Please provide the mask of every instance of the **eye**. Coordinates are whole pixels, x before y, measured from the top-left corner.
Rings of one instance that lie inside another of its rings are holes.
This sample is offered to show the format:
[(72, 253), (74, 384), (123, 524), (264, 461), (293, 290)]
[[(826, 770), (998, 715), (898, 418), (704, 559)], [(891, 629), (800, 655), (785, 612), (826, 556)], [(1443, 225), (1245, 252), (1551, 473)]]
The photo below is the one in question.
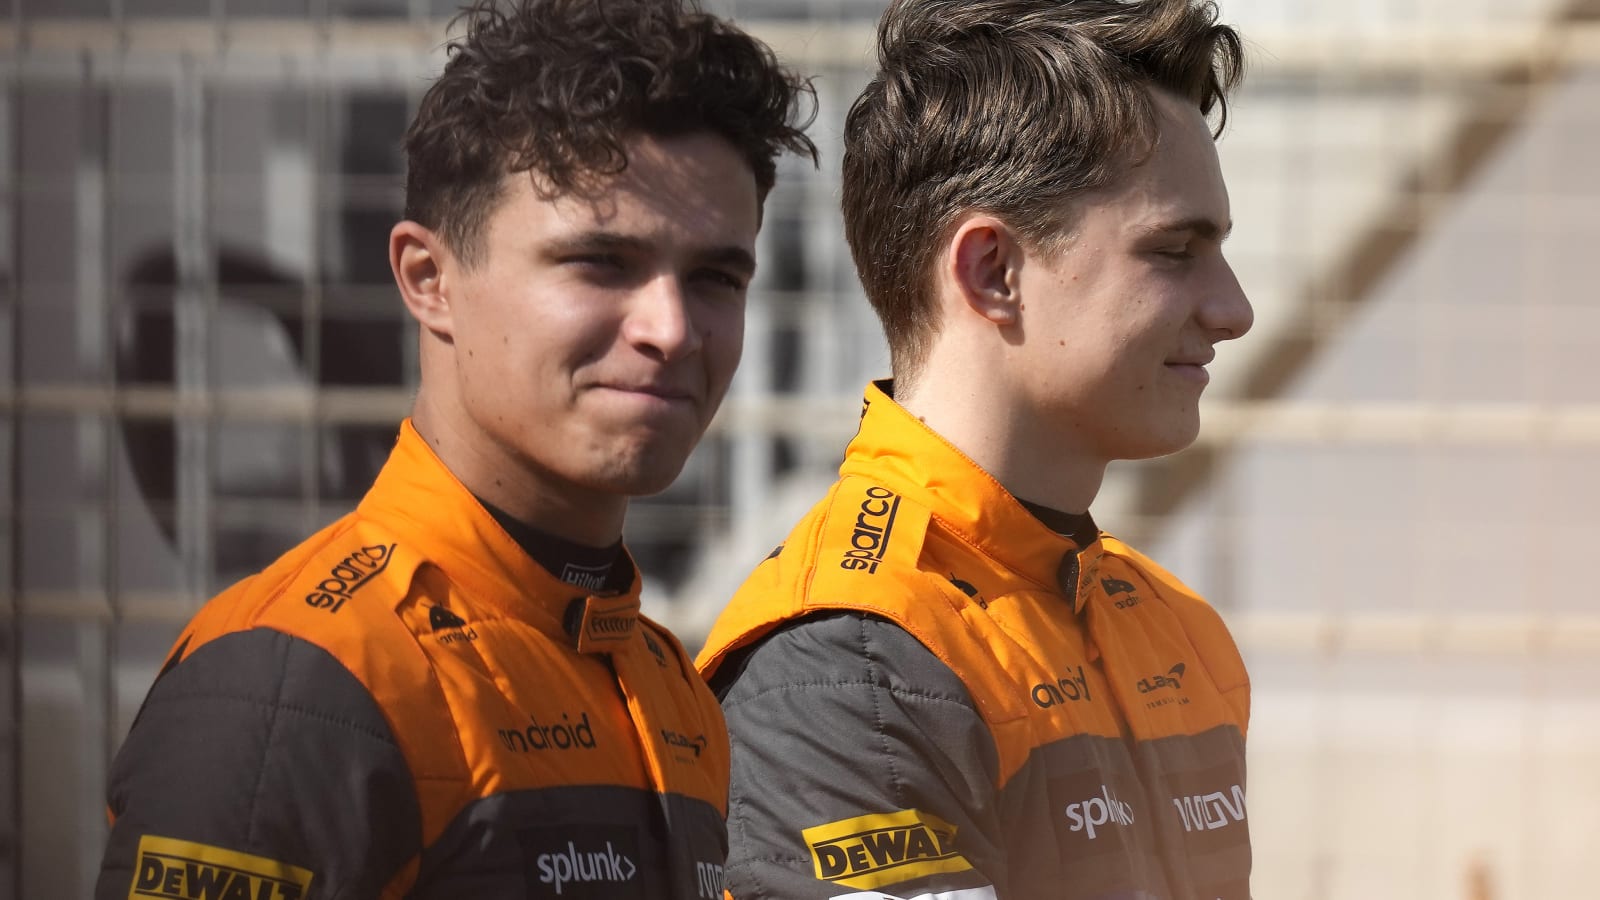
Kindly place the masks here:
[(623, 267), (623, 261), (620, 256), (613, 254), (597, 253), (593, 254), (576, 254), (562, 259), (562, 264), (600, 271), (620, 271)]
[(699, 283), (739, 293), (745, 292), (748, 284), (747, 278), (739, 274), (725, 270), (713, 268), (702, 268), (691, 274), (691, 279)]
[(1153, 251), (1156, 255), (1170, 260), (1181, 261), (1186, 261), (1194, 258), (1194, 253), (1192, 249), (1188, 244), (1178, 247), (1159, 248)]

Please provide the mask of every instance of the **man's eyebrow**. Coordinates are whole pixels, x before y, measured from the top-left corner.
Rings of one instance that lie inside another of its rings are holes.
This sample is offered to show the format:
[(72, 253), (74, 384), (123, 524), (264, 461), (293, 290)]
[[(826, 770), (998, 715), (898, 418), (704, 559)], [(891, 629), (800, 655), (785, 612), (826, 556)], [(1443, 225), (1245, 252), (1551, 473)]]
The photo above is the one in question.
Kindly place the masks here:
[[(605, 231), (586, 231), (553, 239), (544, 246), (546, 256), (557, 257), (573, 254), (601, 252), (644, 252), (650, 249), (652, 243), (642, 238)], [(738, 245), (723, 245), (694, 250), (693, 255), (699, 263), (727, 266), (747, 276), (752, 275), (756, 268), (756, 260), (750, 251)]]
[(647, 242), (638, 238), (602, 231), (585, 231), (552, 239), (545, 246), (545, 252), (553, 257), (574, 253), (605, 251), (636, 251), (646, 248)]
[(697, 255), (707, 264), (726, 266), (735, 270), (746, 277), (752, 276), (756, 270), (757, 264), (753, 255), (743, 247), (729, 245), (710, 248)]
[(1233, 222), (1221, 223), (1206, 216), (1195, 216), (1181, 219), (1160, 221), (1141, 227), (1140, 232), (1145, 235), (1153, 235), (1186, 232), (1192, 232), (1205, 239), (1219, 242), (1225, 241), (1232, 231)]

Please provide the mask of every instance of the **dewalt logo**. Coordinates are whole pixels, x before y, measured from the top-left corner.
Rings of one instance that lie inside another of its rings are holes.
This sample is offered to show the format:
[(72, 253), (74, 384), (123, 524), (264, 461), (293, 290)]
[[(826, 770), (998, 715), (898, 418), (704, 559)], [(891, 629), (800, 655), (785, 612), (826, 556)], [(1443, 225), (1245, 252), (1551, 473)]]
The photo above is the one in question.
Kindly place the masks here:
[(128, 899), (154, 898), (158, 900), (299, 900), (307, 894), (314, 875), (309, 870), (270, 859), (207, 845), (149, 835), (140, 839), (134, 879)]
[(913, 809), (891, 813), (863, 816), (804, 829), (802, 835), (812, 854), (816, 877), (821, 880), (862, 889), (873, 889), (929, 875), (970, 870), (973, 866), (955, 849), (956, 828), (931, 815)]

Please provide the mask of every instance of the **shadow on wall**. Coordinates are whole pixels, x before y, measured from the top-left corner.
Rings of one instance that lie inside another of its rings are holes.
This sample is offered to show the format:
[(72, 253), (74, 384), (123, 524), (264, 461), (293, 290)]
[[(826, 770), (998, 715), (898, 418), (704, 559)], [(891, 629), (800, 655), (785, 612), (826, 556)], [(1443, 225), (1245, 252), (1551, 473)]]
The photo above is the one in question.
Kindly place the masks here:
[[(219, 298), (211, 324), (212, 348), (205, 376), (207, 387), (395, 387), (404, 383), (401, 321), (323, 318), (308, 324), (302, 281), (275, 269), (260, 257), (231, 247), (219, 251), (216, 270)], [(178, 277), (175, 256), (165, 249), (139, 258), (129, 275), (116, 347), (117, 380), (122, 385), (170, 388), (178, 386)], [(306, 481), (299, 436), (294, 423), (219, 429), (215, 433), (212, 488), (219, 498), (297, 498), (314, 490)], [(317, 435), (315, 495), (329, 501), (354, 505), (376, 474), (394, 441), (393, 425), (332, 425)], [(176, 543), (178, 510), (178, 418), (122, 419), (126, 449), (138, 488), (149, 504), (157, 525), (169, 543)], [(216, 534), (217, 574), (253, 572), (285, 549), (277, 535), (258, 534), (243, 524), (222, 529)]]

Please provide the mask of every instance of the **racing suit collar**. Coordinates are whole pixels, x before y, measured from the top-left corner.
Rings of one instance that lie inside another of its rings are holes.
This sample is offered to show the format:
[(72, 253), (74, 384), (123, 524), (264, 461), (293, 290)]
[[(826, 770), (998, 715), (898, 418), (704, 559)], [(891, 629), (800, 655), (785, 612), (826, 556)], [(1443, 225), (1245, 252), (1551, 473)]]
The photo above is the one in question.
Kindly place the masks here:
[(1098, 536), (1083, 546), (1049, 528), (985, 470), (893, 400), (891, 379), (867, 385), (860, 429), (847, 448), (840, 476), (865, 476), (927, 508), (962, 539), (1008, 569), (1037, 584), (1072, 598), (1075, 613), (1081, 610), (1104, 546)]
[[(455, 477), (420, 436), (409, 418), (403, 420), (394, 449), (359, 508), (389, 523), (401, 541), (426, 550), (427, 560), (478, 599), (585, 651), (602, 652), (627, 641), (638, 626), (640, 578), (635, 564), (630, 589), (620, 594), (587, 595), (581, 588), (565, 583), (538, 564)], [(569, 609), (579, 608), (576, 618), (569, 622)], [(576, 635), (569, 625), (579, 623)]]

